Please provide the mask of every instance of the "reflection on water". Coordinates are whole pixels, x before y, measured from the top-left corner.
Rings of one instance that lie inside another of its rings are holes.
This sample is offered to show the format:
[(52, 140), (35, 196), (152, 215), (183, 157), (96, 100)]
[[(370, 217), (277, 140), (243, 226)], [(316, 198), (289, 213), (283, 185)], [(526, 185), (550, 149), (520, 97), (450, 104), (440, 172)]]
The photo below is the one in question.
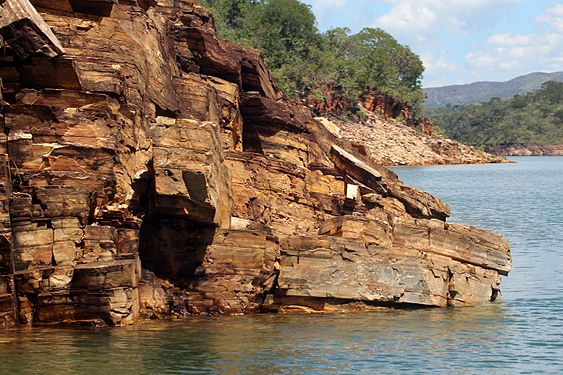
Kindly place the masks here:
[(6, 333), (15, 340), (1, 349), (2, 366), (6, 369), (19, 369), (20, 373), (92, 374), (101, 373), (237, 373), (260, 374), (285, 373), (367, 373), (379, 368), (400, 372), (416, 369), (478, 369), (484, 367), (491, 369), (501, 369), (517, 365), (506, 355), (510, 348), (503, 343), (515, 335), (505, 322), (512, 316), (509, 308), (499, 305), (486, 308), (455, 310), (415, 310), (383, 311), (364, 314), (307, 316), (292, 315), (286, 316), (265, 315), (248, 317), (196, 318), (180, 322), (163, 322), (145, 323), (139, 326), (114, 329), (80, 330), (40, 328), (15, 330)]
[(0, 334), (0, 374), (211, 374), (311, 374), (339, 373), (344, 374), (371, 373), (563, 373), (563, 242), (561, 235), (563, 224), (563, 158), (518, 158), (519, 163), (511, 165), (435, 167), (397, 170), (400, 177), (408, 183), (435, 193), (454, 207), (454, 220), (474, 224), (501, 232), (511, 239), (515, 267), (509, 278), (502, 279), (506, 304), (469, 309), (391, 310), (349, 315), (283, 316), (267, 315), (242, 317), (196, 318), (178, 322), (155, 322), (115, 329), (18, 328)]

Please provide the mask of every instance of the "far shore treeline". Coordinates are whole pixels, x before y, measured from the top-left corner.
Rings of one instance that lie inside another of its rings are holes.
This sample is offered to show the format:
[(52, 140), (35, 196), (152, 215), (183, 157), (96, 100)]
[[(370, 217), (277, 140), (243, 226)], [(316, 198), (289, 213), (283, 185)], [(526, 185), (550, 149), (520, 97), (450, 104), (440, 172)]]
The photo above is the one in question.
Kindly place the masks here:
[(428, 110), (427, 114), (434, 123), (443, 128), (449, 136), (459, 141), (472, 145), (481, 146), (488, 150), (493, 150), (496, 146), (517, 145), (556, 145), (563, 144), (563, 83), (552, 81), (545, 82), (541, 89), (524, 95), (515, 95), (512, 99), (506, 100), (495, 98), (483, 103), (463, 106), (450, 106)]
[[(391, 35), (380, 29), (366, 28), (354, 35), (348, 28), (334, 28), (322, 33), (318, 30), (315, 16), (309, 6), (297, 0), (201, 0), (202, 5), (208, 7), (214, 17), (219, 34), (223, 38), (261, 50), (274, 77), (282, 90), (291, 98), (304, 100), (309, 104), (318, 102), (320, 108), (329, 108), (329, 114), (345, 117), (356, 117), (358, 113), (358, 97), (371, 91), (378, 91), (389, 95), (410, 106), (416, 114), (421, 109), (424, 98), (421, 81), (424, 68), (421, 59), (407, 47), (398, 43)], [(338, 105), (325, 105), (336, 101)]]

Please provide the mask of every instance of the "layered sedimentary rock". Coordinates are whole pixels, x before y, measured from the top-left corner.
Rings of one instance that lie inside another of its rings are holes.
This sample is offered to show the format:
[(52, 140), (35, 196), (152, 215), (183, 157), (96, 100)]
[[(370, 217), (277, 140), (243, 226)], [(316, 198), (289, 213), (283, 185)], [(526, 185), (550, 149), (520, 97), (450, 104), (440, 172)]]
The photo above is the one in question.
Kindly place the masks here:
[[(95, 1), (5, 0), (23, 11), (0, 19), (6, 50), (0, 58), (0, 75), (2, 79), (0, 205), (0, 324), (20, 323), (131, 324), (142, 318), (180, 317), (189, 314), (236, 314), (266, 311), (323, 311), (365, 309), (377, 306), (469, 306), (497, 301), (501, 275), (509, 272), (511, 263), (508, 244), (502, 237), (474, 228), (446, 223), (450, 208), (429, 194), (404, 186), (393, 173), (373, 162), (359, 146), (337, 137), (305, 108), (287, 100), (272, 81), (259, 52), (217, 39), (211, 14), (192, 1), (125, 2)], [(20, 27), (21, 20), (33, 27)]]

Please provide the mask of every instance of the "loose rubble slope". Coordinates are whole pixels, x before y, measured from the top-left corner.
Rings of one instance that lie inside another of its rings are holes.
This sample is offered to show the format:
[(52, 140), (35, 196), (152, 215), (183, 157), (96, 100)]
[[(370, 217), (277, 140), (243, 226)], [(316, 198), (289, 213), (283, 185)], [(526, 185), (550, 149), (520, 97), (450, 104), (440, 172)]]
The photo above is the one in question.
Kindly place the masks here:
[(493, 302), (499, 299), (500, 277), (512, 268), (507, 240), (480, 229), (444, 222), (451, 212), (445, 204), (429, 194), (404, 186), (395, 175), (361, 154), (354, 145), (333, 135), (305, 109), (287, 100), (272, 81), (259, 52), (217, 39), (211, 15), (193, 1), (32, 0), (0, 0), (0, 31), (6, 48), (0, 60), (2, 82), (0, 206), (0, 318), (3, 323), (68, 323), (102, 325), (132, 324), (143, 318), (163, 318), (196, 314), (235, 314), (268, 311), (343, 311), (390, 306), (469, 306)]
[(495, 163), (507, 163), (506, 159), (500, 156), (487, 153), (475, 148), (438, 135), (424, 134), (398, 120), (389, 119), (376, 113), (368, 114), (368, 120), (362, 123), (341, 122), (336, 125), (340, 128), (339, 136), (352, 142), (363, 145), (369, 157), (379, 164), (390, 166), (441, 165), (448, 164), (472, 164)]

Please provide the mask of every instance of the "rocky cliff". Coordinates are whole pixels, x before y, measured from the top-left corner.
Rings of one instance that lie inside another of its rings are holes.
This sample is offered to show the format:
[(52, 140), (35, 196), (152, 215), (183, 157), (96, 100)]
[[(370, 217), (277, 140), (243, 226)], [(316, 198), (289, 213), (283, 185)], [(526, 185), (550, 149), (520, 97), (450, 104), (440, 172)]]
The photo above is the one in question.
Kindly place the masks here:
[(185, 0), (137, 1), (133, 0), (0, 0), (0, 33), (4, 44), (0, 61), (2, 83), (0, 205), (0, 319), (4, 324), (19, 323), (132, 324), (143, 318), (163, 318), (193, 314), (235, 314), (268, 311), (344, 311), (389, 306), (471, 306), (499, 300), (500, 275), (509, 273), (511, 262), (507, 240), (474, 227), (446, 223), (450, 208), (434, 197), (403, 185), (395, 175), (367, 158), (353, 144), (336, 137), (304, 108), (287, 100), (272, 81), (259, 52), (217, 39), (211, 14), (194, 2)]

